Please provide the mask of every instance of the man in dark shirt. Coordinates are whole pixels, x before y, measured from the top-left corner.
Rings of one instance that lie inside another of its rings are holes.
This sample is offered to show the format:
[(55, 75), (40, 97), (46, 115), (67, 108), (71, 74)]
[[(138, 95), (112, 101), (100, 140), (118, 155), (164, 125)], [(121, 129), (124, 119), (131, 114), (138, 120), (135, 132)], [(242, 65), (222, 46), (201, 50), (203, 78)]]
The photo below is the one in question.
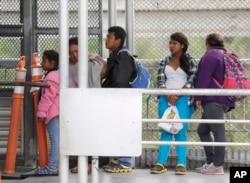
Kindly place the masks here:
[[(110, 54), (107, 60), (108, 70), (105, 80), (102, 85), (102, 87), (107, 88), (130, 88), (130, 82), (134, 80), (137, 76), (137, 72), (134, 60), (132, 56), (126, 51), (121, 50), (124, 49), (124, 45), (126, 37), (126, 31), (121, 27), (117, 26), (113, 26), (108, 29), (108, 33), (106, 39), (106, 48), (110, 50)], [(112, 157), (110, 163), (102, 168), (105, 172), (114, 173), (127, 173), (132, 171), (131, 164), (131, 157)]]

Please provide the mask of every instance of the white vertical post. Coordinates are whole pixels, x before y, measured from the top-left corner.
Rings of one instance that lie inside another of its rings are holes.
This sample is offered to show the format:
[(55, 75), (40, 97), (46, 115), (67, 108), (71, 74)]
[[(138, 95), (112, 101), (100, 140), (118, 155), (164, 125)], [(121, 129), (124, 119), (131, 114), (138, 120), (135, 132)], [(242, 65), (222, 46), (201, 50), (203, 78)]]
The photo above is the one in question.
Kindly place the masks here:
[(79, 21), (78, 30), (78, 35), (79, 33), (78, 40), (78, 58), (79, 70), (78, 74), (79, 82), (79, 88), (87, 88), (88, 86), (88, 42), (88, 0), (78, 0), (79, 5), (78, 14)]
[[(78, 58), (79, 72), (78, 71), (79, 84), (78, 82), (79, 87), (84, 89), (88, 88), (88, 0), (78, 0), (79, 7), (78, 10), (78, 21), (79, 19), (78, 26)], [(79, 168), (78, 175), (79, 183), (87, 183), (88, 181), (87, 168), (87, 156), (78, 156), (78, 170)]]
[(60, 21), (59, 29), (60, 47), (59, 55), (60, 63), (59, 61), (60, 77), (60, 88), (68, 88), (69, 78), (68, 80), (69, 70), (69, 62), (68, 57), (69, 59), (68, 50), (68, 39), (69, 35), (68, 24), (68, 0), (60, 0), (59, 5), (59, 23)]
[(60, 159), (59, 174), (59, 182), (62, 183), (68, 183), (69, 177), (69, 169), (68, 171), (69, 165), (69, 156), (67, 155), (62, 154), (64, 153), (60, 153)]
[(99, 157), (97, 156), (92, 156), (92, 163), (91, 161), (92, 167), (92, 183), (98, 183), (99, 181), (98, 173), (99, 167)]
[[(59, 3), (59, 24), (60, 22), (59, 28), (60, 48), (59, 52), (59, 56), (60, 62), (59, 61), (60, 77), (60, 89), (67, 88), (68, 88), (68, 84), (69, 82), (68, 78), (69, 72), (69, 67), (68, 63), (69, 63), (68, 57), (69, 59), (68, 50), (68, 39), (69, 35), (68, 24), (68, 0), (60, 0)], [(60, 171), (59, 178), (59, 182), (62, 183), (67, 183), (69, 178), (69, 173), (68, 169), (69, 161), (69, 157), (62, 152), (60, 147), (60, 160), (59, 173)], [(60, 144), (61, 142), (61, 138), (60, 139)], [(61, 148), (61, 143), (60, 146)], [(60, 136), (61, 137), (61, 133)]]
[(109, 27), (116, 25), (116, 14), (117, 16), (116, 7), (116, 0), (108, 0), (108, 21), (109, 21), (108, 23)]
[[(131, 52), (132, 53), (134, 53), (134, 22), (134, 0), (127, 0), (125, 1), (126, 5), (126, 28), (127, 34), (126, 45)], [(135, 167), (135, 159), (133, 156), (131, 159), (131, 166), (134, 167)]]
[(134, 53), (134, 37), (133, 33), (134, 25), (134, 0), (128, 0), (124, 1), (126, 2), (126, 22), (127, 38), (127, 46), (129, 50), (133, 53)]
[(88, 161), (86, 156), (78, 156), (78, 183), (86, 183), (88, 182), (87, 165), (88, 165), (87, 161)]

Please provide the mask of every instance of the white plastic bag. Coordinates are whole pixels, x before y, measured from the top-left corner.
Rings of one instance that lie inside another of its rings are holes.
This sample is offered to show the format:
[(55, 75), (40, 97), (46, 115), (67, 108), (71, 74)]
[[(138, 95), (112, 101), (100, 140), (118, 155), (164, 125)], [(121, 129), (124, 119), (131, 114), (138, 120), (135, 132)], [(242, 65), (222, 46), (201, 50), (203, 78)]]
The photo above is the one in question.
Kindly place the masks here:
[[(183, 124), (181, 123), (167, 122), (163, 122), (158, 124), (158, 127), (168, 132), (173, 134), (177, 134), (183, 127)], [(179, 119), (179, 114), (177, 109), (176, 106), (170, 106), (170, 107), (166, 109), (162, 117), (162, 119)]]

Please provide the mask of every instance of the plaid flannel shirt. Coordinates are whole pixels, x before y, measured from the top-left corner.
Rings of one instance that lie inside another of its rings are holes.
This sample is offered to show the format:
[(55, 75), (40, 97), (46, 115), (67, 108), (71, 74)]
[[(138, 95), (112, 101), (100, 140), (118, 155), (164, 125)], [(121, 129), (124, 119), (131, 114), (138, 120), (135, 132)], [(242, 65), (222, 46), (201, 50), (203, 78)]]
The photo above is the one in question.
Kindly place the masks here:
[[(158, 70), (157, 78), (157, 82), (158, 88), (165, 88), (166, 86), (166, 80), (167, 80), (166, 76), (164, 72), (166, 65), (168, 64), (172, 57), (170, 56), (168, 56), (160, 62)], [(194, 84), (196, 76), (196, 73), (198, 68), (198, 64), (196, 60), (188, 55), (189, 59), (190, 66), (189, 69), (190, 74), (188, 76), (187, 81), (185, 85), (188, 88), (194, 88)], [(189, 96), (188, 101), (188, 105), (192, 105), (194, 101), (193, 96)]]

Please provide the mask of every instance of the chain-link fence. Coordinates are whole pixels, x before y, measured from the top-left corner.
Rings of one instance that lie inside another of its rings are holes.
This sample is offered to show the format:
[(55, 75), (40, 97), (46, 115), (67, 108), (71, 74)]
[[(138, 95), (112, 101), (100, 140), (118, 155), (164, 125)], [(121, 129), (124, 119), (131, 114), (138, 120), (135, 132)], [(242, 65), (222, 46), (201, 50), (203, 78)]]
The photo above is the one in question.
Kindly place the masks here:
[[(2, 0), (0, 3), (0, 33), (1, 31), (0, 40), (0, 77), (2, 81), (14, 81), (15, 69), (19, 56), (23, 54), (23, 29), (25, 29), (23, 21), (24, 17), (23, 7), (28, 5), (27, 2), (19, 0)], [(30, 32), (30, 36), (34, 38), (33, 46), (33, 52), (38, 52), (40, 60), (44, 50), (50, 49), (59, 50), (59, 38), (58, 34), (59, 24), (59, 0), (39, 0), (34, 2), (32, 17), (25, 17), (31, 19), (30, 25), (32, 28), (32, 32)], [(89, 51), (95, 53), (101, 53), (102, 47), (102, 38), (101, 40), (102, 32), (102, 8), (100, 0), (91, 0), (89, 3), (89, 20), (88, 24), (89, 30)], [(69, 12), (69, 32), (70, 36), (78, 36), (78, 0), (68, 0)]]
[[(250, 27), (250, 6), (249, 1), (235, 0), (226, 0), (222, 1), (216, 0), (203, 1), (199, 0), (178, 0), (174, 1), (168, 0), (134, 0), (135, 12), (134, 32), (135, 38), (135, 54), (145, 62), (151, 71), (153, 77), (155, 88), (156, 86), (156, 74), (160, 60), (164, 58), (170, 53), (168, 48), (170, 35), (175, 32), (182, 32), (188, 37), (189, 43), (188, 53), (199, 61), (205, 50), (205, 39), (208, 34), (216, 32), (224, 36), (225, 40), (225, 47), (229, 50), (234, 50), (243, 61), (247, 71), (249, 71), (250, 41), (250, 35), (248, 31)], [(227, 142), (250, 142), (250, 124), (226, 124), (227, 138)], [(250, 151), (249, 147), (227, 147), (227, 162), (241, 161), (250, 164)], [(242, 102), (238, 102), (236, 109), (231, 112), (226, 114), (226, 119), (249, 119), (250, 115), (249, 106), (250, 100), (249, 97)], [(157, 124), (147, 123), (143, 125), (143, 140), (159, 140), (159, 131)], [(157, 109), (157, 102), (156, 97), (152, 97), (149, 103), (144, 103), (144, 118), (158, 118)], [(142, 161), (149, 166), (157, 160), (150, 156), (156, 157), (156, 153), (155, 148), (158, 146), (151, 146), (145, 145), (146, 150), (144, 156), (147, 160)], [(189, 146), (189, 159), (203, 159), (204, 155), (201, 151), (203, 147), (197, 146)], [(198, 124), (190, 123), (189, 128), (188, 137), (189, 141), (200, 141), (196, 131)], [(196, 110), (191, 118), (198, 119), (201, 117), (201, 111)], [(171, 151), (173, 156), (175, 156), (175, 151)]]

